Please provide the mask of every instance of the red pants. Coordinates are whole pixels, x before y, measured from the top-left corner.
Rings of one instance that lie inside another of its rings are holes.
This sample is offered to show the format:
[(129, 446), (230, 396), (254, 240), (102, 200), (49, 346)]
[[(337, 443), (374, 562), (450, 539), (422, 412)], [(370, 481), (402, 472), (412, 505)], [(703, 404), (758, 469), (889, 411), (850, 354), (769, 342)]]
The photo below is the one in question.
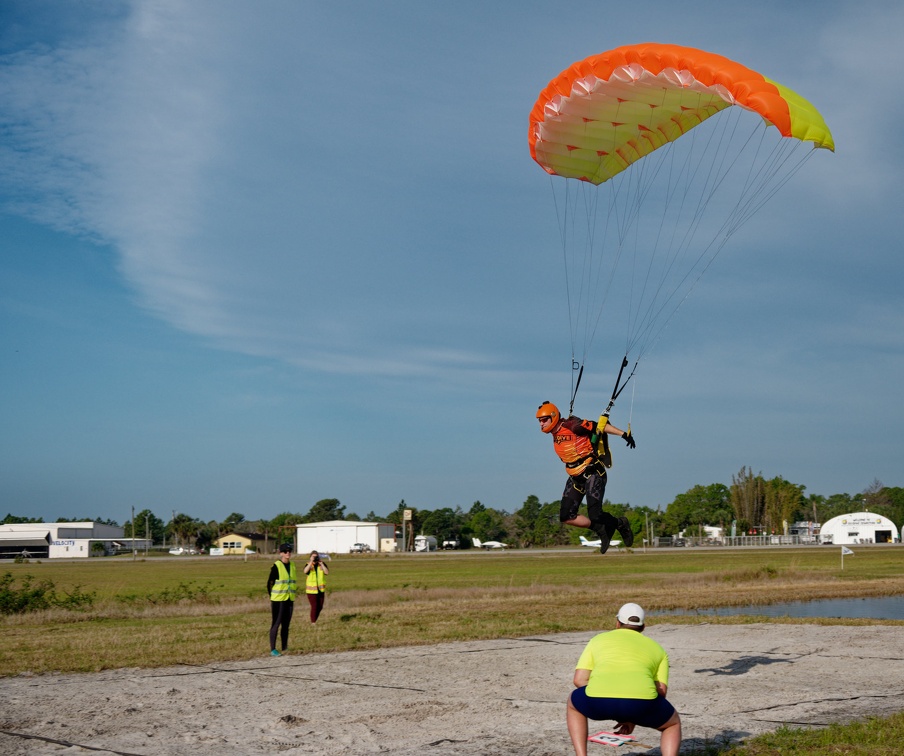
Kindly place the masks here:
[(315, 594), (311, 593), (307, 594), (310, 605), (310, 622), (315, 624), (323, 608), (325, 595), (322, 591)]

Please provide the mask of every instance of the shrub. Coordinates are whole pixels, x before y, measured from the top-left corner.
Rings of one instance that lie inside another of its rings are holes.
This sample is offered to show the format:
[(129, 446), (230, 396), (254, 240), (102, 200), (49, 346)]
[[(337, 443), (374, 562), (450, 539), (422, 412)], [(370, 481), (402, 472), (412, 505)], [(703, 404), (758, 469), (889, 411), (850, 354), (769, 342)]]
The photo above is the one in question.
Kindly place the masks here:
[(144, 604), (158, 606), (184, 603), (219, 604), (221, 599), (213, 594), (213, 589), (209, 583), (202, 585), (196, 585), (192, 582), (182, 582), (174, 588), (166, 588), (159, 592), (140, 595), (134, 594), (122, 594), (115, 597), (117, 601), (130, 606), (136, 606)]
[(86, 593), (82, 591), (80, 586), (76, 586), (72, 591), (59, 595), (56, 591), (54, 583), (47, 579), (36, 582), (31, 574), (23, 576), (20, 586), (15, 586), (12, 573), (7, 572), (0, 579), (0, 614), (18, 614), (52, 608), (60, 608), (70, 610), (86, 610), (93, 606), (96, 596), (95, 592)]

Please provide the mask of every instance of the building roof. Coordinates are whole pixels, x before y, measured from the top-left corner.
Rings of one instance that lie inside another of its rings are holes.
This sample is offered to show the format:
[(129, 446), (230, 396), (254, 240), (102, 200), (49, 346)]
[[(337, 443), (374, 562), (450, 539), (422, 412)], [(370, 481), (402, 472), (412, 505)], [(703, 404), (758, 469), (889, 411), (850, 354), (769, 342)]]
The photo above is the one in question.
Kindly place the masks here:
[(35, 529), (33, 525), (31, 529), (25, 529), (7, 530), (8, 526), (2, 526), (0, 529), (0, 540), (20, 542), (31, 541), (30, 545), (36, 545), (40, 543), (47, 545), (51, 539), (49, 529), (45, 528)]
[(856, 526), (865, 527), (875, 526), (896, 528), (894, 522), (888, 518), (876, 513), (866, 512), (855, 512), (834, 517), (830, 519), (822, 525), (821, 532), (825, 533), (833, 528), (840, 527)]
[[(266, 535), (255, 533), (243, 533), (232, 531), (217, 538), (215, 541), (219, 541), (227, 538), (236, 537), (244, 538), (253, 541), (262, 541), (266, 540)], [(277, 540), (276, 538), (271, 540)]]
[(356, 520), (334, 520), (330, 521), (325, 521), (310, 523), (300, 523), (295, 526), (298, 528), (333, 527), (368, 526), (388, 525), (392, 523), (360, 521)]

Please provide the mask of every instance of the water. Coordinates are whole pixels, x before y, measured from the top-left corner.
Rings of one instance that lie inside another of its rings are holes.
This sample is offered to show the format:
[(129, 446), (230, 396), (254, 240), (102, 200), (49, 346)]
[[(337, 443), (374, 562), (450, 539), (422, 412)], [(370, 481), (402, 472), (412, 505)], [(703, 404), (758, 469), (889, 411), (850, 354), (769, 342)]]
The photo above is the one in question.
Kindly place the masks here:
[(738, 607), (723, 607), (692, 611), (672, 611), (664, 614), (690, 614), (722, 616), (750, 615), (774, 617), (811, 618), (860, 618), (904, 620), (904, 596), (890, 596), (886, 597), (835, 599), (828, 599), (779, 603), (769, 605)]

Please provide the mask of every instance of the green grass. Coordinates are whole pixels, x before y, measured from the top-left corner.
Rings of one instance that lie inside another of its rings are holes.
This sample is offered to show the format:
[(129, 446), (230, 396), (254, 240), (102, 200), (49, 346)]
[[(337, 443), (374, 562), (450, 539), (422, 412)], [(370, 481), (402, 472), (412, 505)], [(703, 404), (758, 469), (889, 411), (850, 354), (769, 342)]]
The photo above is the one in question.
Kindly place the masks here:
[[(836, 547), (719, 550), (675, 549), (610, 553), (603, 557), (586, 549), (386, 555), (340, 555), (331, 560), (326, 609), (315, 633), (292, 627), (291, 652), (296, 654), (592, 630), (608, 626), (619, 605), (636, 600), (648, 610), (649, 622), (733, 624), (763, 621), (763, 616), (700, 617), (695, 612), (706, 608), (825, 598), (897, 595), (904, 593), (904, 550), (898, 547), (863, 548), (845, 559), (843, 572)], [(97, 594), (93, 608), (85, 611), (50, 610), (0, 617), (0, 677), (22, 673), (81, 672), (118, 668), (197, 664), (259, 657), (266, 651), (270, 617), (266, 583), (273, 557), (148, 559), (122, 557), (0, 565), (0, 573), (10, 572), (19, 585), (25, 576), (50, 581), (61, 594), (77, 590)], [(904, 739), (904, 715), (864, 723), (805, 731), (783, 728), (739, 746), (707, 746), (695, 753), (758, 756), (769, 754), (897, 754)], [(825, 624), (901, 624), (887, 621), (770, 618), (769, 622)], [(684, 612), (658, 620), (656, 614), (667, 609)], [(298, 604), (297, 623), (305, 622), (305, 604)]]
[[(717, 606), (760, 604), (803, 599), (904, 594), (904, 551), (898, 548), (861, 549), (846, 559), (844, 572), (835, 548), (736, 550), (671, 549), (598, 554), (587, 549), (385, 555), (339, 555), (330, 562), (329, 591), (322, 623), (329, 625), (329, 633), (294, 633), (296, 654), (587, 630), (603, 627), (621, 604), (631, 599), (644, 605), (655, 625), (657, 611), (680, 611), (667, 622), (692, 623), (700, 620), (696, 611)], [(16, 579), (50, 580), (58, 592), (79, 590), (97, 595), (93, 607), (85, 611), (49, 610), (0, 618), (0, 676), (29, 672), (75, 672), (134, 666), (145, 667), (253, 658), (265, 650), (270, 608), (265, 586), (272, 558), (221, 558), (135, 559), (122, 557), (3, 565)], [(706, 617), (705, 621), (728, 624), (755, 621), (754, 617)], [(869, 624), (868, 620), (847, 620), (843, 624)]]
[(730, 756), (785, 756), (789, 754), (796, 756), (896, 756), (901, 753), (904, 736), (904, 712), (885, 718), (872, 718), (865, 722), (856, 722), (846, 725), (834, 724), (822, 729), (806, 729), (782, 727), (774, 732), (755, 737), (743, 744), (724, 749), (709, 750), (708, 753)]

